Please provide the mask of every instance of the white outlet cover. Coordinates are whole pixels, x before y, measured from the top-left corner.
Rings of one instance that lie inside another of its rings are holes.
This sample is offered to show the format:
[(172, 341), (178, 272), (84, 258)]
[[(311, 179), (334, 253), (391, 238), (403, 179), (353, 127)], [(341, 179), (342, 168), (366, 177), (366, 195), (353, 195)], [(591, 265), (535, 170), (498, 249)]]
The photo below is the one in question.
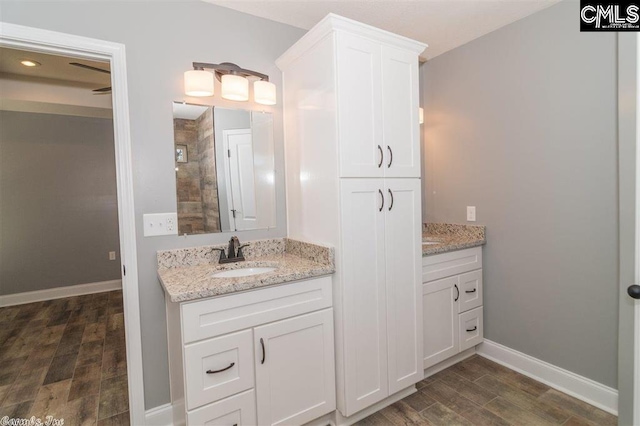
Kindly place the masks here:
[(467, 206), (467, 221), (476, 221), (476, 207), (474, 206)]
[(144, 236), (147, 237), (152, 236), (173, 235), (177, 235), (177, 213), (159, 213), (155, 214), (143, 214), (144, 230)]

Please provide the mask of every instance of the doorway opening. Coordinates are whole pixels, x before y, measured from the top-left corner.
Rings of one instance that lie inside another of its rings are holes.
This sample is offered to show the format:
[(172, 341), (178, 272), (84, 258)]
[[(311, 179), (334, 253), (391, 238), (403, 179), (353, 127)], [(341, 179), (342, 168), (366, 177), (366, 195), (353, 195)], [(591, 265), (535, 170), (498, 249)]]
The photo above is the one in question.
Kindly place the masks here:
[[(124, 368), (106, 368), (126, 383), (124, 392), (117, 392), (119, 399), (117, 411), (120, 420), (137, 424), (145, 424), (144, 398), (138, 286), (137, 271), (135, 220), (133, 201), (133, 186), (126, 71), (125, 47), (121, 44), (1, 22), (0, 28), (0, 48), (20, 50), (34, 54), (38, 53), (71, 58), (75, 62), (89, 67), (71, 65), (71, 67), (93, 72), (94, 77), (105, 73), (107, 85), (97, 84), (89, 89), (89, 94), (102, 93), (94, 96), (98, 99), (111, 90), (110, 103), (113, 116), (111, 161), (115, 166), (117, 218), (117, 243), (115, 260), (120, 275), (122, 296), (117, 292), (109, 293), (112, 289), (102, 287), (102, 293), (107, 292), (107, 313), (111, 309), (112, 314), (122, 313), (110, 323), (119, 330), (124, 329), (124, 335), (112, 333), (112, 340), (120, 340), (119, 355), (126, 354), (126, 363)], [(55, 295), (47, 294), (51, 305), (69, 307), (73, 305), (80, 306), (81, 299), (62, 301), (64, 295), (54, 289)], [(31, 300), (23, 299), (0, 295), (0, 306), (20, 306)], [(77, 402), (67, 407), (69, 411), (61, 410), (71, 417), (85, 411), (85, 405)], [(63, 400), (58, 393), (51, 393), (47, 407), (53, 407)], [(56, 365), (64, 365), (66, 369), (75, 368), (80, 354), (79, 349), (75, 363), (66, 363), (61, 360)], [(85, 107), (93, 106), (81, 104), (63, 108), (72, 117), (76, 106)], [(70, 310), (69, 318), (74, 311), (84, 312), (97, 310), (83, 307)], [(79, 332), (75, 329), (75, 333), (68, 332), (66, 342), (71, 342)], [(96, 288), (88, 285), (81, 297), (93, 292)], [(22, 382), (32, 393), (35, 382)], [(54, 372), (47, 381), (58, 383), (65, 380), (56, 382)], [(13, 109), (23, 108), (19, 102), (13, 102)], [(57, 173), (65, 174), (64, 167), (58, 167)], [(65, 355), (56, 348), (53, 355)], [(49, 114), (47, 107), (37, 113)], [(71, 354), (77, 345), (68, 345)], [(83, 264), (75, 263), (76, 269), (83, 268)], [(79, 344), (82, 345), (85, 337), (85, 329)], [(105, 296), (96, 296), (95, 304)], [(99, 197), (102, 202), (97, 205), (103, 205), (106, 197)], [(77, 313), (76, 318), (79, 322), (83, 315)], [(112, 258), (114, 254), (107, 252), (107, 259)], [(66, 331), (62, 331), (60, 346)], [(115, 362), (123, 367), (123, 361)], [(48, 370), (42, 383), (47, 380)], [(93, 70), (93, 68), (101, 69), (106, 72)], [(57, 103), (44, 100), (42, 103)], [(105, 324), (105, 339), (108, 331)], [(92, 89), (103, 89), (95, 93)], [(16, 99), (21, 102), (30, 99)], [(82, 207), (83, 203), (79, 201), (78, 206)], [(15, 313), (16, 317), (25, 314)], [(45, 310), (38, 314), (44, 316)], [(62, 227), (57, 222), (54, 226)], [(87, 314), (85, 319), (92, 317)], [(49, 290), (39, 290), (43, 293)], [(68, 394), (66, 402), (70, 401)], [(127, 415), (127, 405), (130, 409)], [(103, 415), (108, 414), (103, 409)], [(26, 178), (32, 177), (27, 173)], [(117, 307), (121, 302), (122, 308)], [(119, 374), (125, 370), (126, 374)], [(96, 329), (102, 328), (96, 325)]]
[(4, 362), (0, 370), (6, 395), (0, 395), (2, 413), (12, 419), (29, 418), (63, 418), (67, 424), (128, 419), (127, 374), (121, 271), (114, 133), (109, 62), (84, 59), (2, 47), (0, 51), (0, 250), (0, 316), (4, 324), (0, 336)]

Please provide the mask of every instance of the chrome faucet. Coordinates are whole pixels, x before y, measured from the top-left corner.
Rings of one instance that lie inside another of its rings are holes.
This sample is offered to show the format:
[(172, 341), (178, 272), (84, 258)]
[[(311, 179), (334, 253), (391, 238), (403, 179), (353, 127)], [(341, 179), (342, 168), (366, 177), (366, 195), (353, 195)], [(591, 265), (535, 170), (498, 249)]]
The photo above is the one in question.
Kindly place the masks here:
[(226, 256), (224, 249), (213, 249), (221, 251), (219, 262), (220, 264), (238, 262), (245, 260), (242, 250), (243, 248), (248, 246), (250, 244), (245, 244), (241, 245), (237, 236), (233, 236), (229, 241), (229, 243)]

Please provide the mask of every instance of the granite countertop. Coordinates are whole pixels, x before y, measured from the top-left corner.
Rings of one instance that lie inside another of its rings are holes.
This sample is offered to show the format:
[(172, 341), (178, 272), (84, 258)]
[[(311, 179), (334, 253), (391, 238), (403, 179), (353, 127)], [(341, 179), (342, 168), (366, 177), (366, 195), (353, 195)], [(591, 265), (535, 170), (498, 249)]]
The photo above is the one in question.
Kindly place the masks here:
[[(171, 302), (181, 302), (229, 294), (288, 282), (331, 274), (335, 271), (334, 249), (287, 238), (283, 239), (263, 240), (249, 242), (250, 246), (244, 250), (246, 261), (219, 265), (219, 252), (212, 250), (224, 246), (207, 246), (158, 252), (158, 278)], [(275, 267), (276, 271), (249, 276), (241, 277), (216, 278), (211, 275), (217, 272), (248, 267)]]
[[(422, 250), (422, 255), (425, 256), (480, 246), (486, 244), (485, 231), (485, 226), (480, 226), (462, 225), (438, 223), (424, 223), (422, 239), (423, 243)], [(426, 242), (433, 242), (437, 244), (423, 244)]]

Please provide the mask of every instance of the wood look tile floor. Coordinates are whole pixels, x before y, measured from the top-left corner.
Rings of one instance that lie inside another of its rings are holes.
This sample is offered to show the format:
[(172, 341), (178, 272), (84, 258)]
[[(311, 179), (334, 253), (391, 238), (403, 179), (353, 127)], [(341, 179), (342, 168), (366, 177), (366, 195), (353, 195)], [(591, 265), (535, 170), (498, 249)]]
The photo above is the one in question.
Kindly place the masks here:
[(43, 420), (49, 415), (57, 419), (64, 418), (64, 426), (93, 425), (104, 426), (129, 425), (127, 373), (122, 295), (121, 291), (101, 293), (0, 308), (0, 417), (19, 418), (30, 418), (34, 416)]
[(501, 425), (532, 426), (555, 425), (578, 426), (617, 426), (617, 417), (480, 356), (475, 355), (418, 383), (417, 392), (358, 422), (358, 426), (403, 425)]

